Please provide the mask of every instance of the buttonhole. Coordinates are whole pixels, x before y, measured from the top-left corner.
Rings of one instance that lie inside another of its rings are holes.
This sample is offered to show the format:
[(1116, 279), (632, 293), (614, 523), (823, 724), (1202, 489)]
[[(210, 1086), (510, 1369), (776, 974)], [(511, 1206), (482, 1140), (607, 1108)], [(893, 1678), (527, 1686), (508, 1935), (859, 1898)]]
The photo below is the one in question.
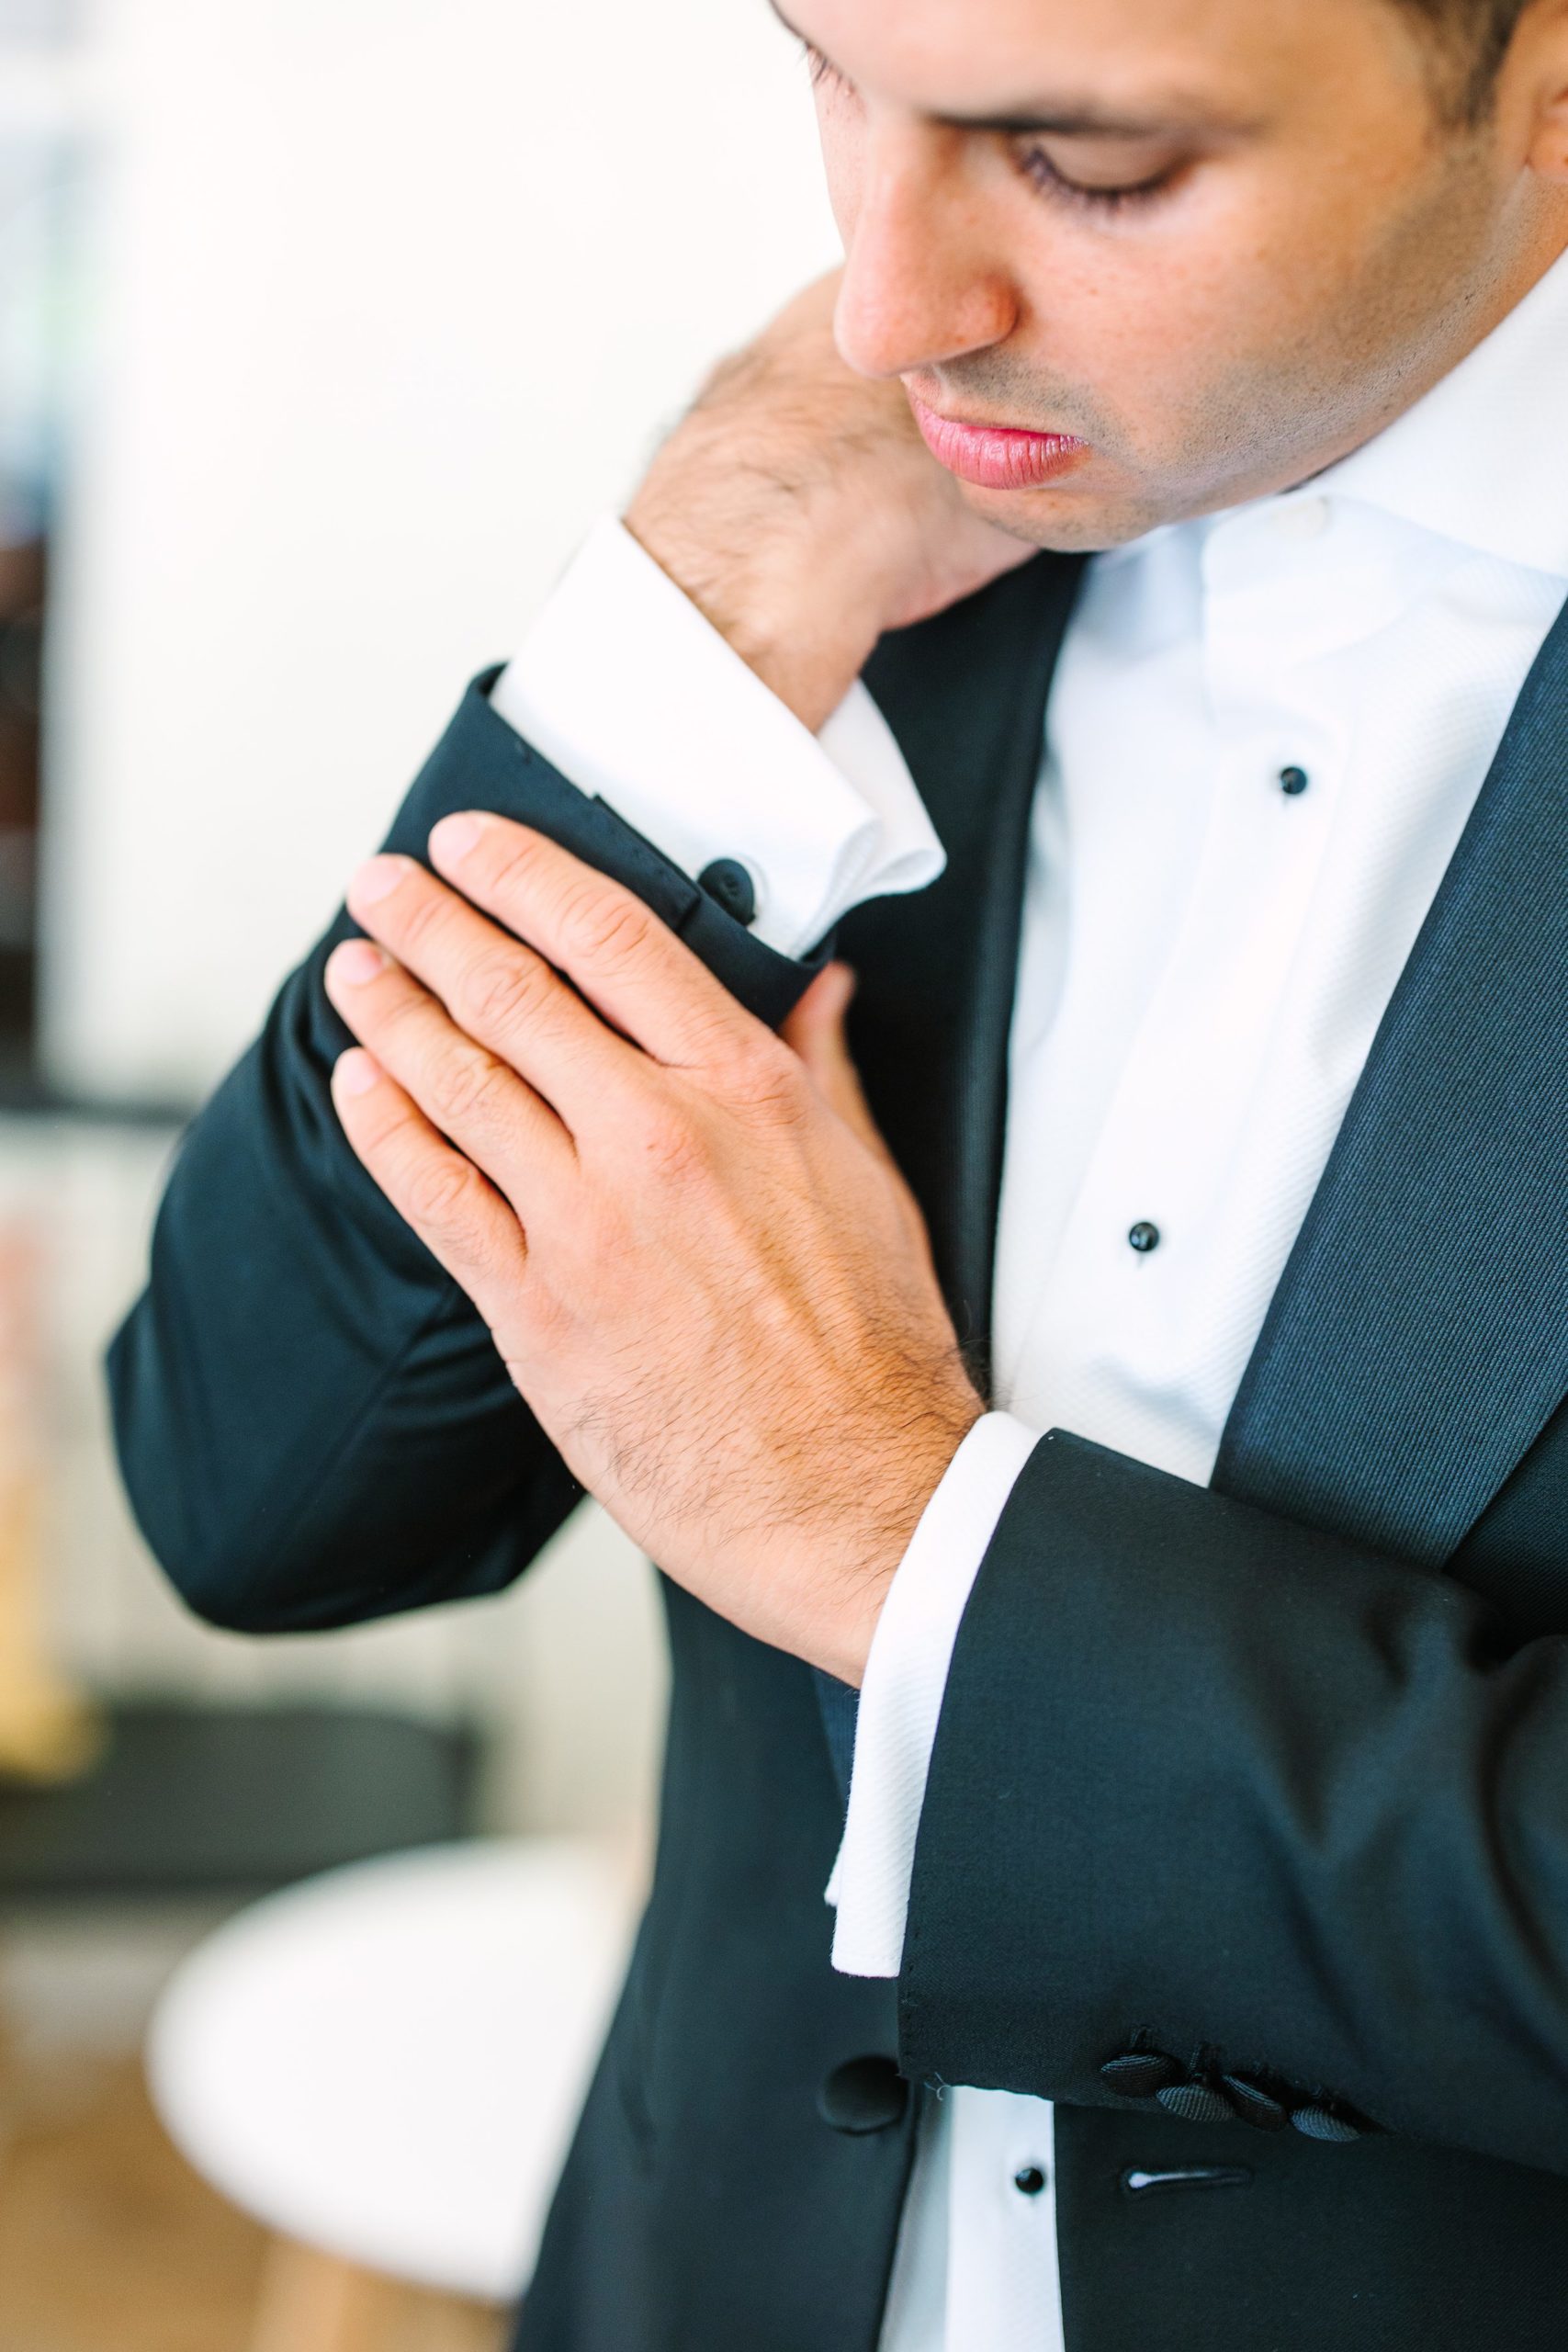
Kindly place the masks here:
[(1122, 2172), (1121, 2186), (1128, 2195), (1138, 2196), (1167, 2190), (1247, 2186), (1254, 2177), (1250, 2168), (1242, 2166), (1194, 2166), (1155, 2171), (1134, 2167)]

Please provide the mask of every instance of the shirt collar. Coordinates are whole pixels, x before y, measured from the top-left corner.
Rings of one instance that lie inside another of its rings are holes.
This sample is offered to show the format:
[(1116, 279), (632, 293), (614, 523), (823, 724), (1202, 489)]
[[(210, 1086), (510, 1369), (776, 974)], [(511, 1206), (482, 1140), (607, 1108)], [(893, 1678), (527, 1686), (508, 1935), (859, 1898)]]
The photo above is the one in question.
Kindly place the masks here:
[[(1568, 257), (1565, 253), (1476, 347), (1380, 434), (1301, 486), (1307, 495), (1351, 497), (1463, 545), (1506, 560), (1568, 579), (1568, 443), (1560, 422), (1563, 383), (1568, 372)], [(1235, 506), (1186, 524), (1169, 524), (1096, 557), (1101, 568), (1143, 552), (1175, 531), (1197, 531), (1199, 545), (1209, 529), (1247, 509)]]

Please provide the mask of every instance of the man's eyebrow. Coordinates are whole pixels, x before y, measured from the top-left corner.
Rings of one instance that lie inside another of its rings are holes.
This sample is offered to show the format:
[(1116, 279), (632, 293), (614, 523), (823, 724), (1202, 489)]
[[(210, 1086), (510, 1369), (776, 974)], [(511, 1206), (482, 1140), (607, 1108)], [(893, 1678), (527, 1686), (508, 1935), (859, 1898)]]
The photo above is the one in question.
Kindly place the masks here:
[(1170, 109), (1143, 117), (1123, 116), (1089, 101), (1066, 102), (1037, 110), (995, 115), (969, 115), (942, 111), (928, 118), (944, 128), (1011, 136), (1043, 133), (1062, 137), (1150, 138), (1192, 127), (1193, 118)]
[[(927, 118), (944, 128), (1005, 136), (1039, 135), (1133, 139), (1156, 137), (1195, 127), (1204, 120), (1207, 109), (1179, 97), (1143, 116), (1122, 114), (1091, 100), (1068, 100), (994, 114), (971, 115), (945, 110), (934, 112)], [(810, 51), (815, 45), (791, 21), (777, 0), (768, 0), (773, 12), (785, 30)]]

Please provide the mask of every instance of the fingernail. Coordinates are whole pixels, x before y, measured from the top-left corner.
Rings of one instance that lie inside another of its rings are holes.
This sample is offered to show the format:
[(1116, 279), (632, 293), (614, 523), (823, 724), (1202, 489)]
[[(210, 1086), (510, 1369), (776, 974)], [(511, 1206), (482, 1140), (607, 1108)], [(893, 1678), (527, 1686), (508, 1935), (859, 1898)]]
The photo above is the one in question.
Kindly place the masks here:
[(350, 985), (360, 985), (369, 983), (387, 968), (389, 958), (372, 941), (353, 940), (340, 944), (330, 960), (333, 976)]
[(408, 860), (393, 855), (377, 855), (361, 865), (354, 876), (350, 890), (350, 898), (363, 904), (374, 903), (390, 894), (403, 879), (408, 869)]
[(450, 865), (459, 863), (469, 854), (478, 842), (484, 828), (484, 819), (475, 812), (460, 812), (446, 816), (434, 827), (428, 840), (432, 858)]
[(334, 1080), (339, 1091), (349, 1096), (360, 1096), (369, 1091), (378, 1082), (381, 1074), (378, 1066), (371, 1056), (362, 1048), (352, 1048), (342, 1054), (334, 1067)]

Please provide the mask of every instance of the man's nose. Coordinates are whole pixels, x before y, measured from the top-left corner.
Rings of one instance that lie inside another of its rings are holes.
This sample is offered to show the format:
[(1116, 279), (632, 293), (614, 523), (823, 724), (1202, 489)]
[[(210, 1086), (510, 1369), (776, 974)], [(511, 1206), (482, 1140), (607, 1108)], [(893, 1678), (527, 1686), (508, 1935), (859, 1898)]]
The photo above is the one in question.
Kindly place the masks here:
[(982, 196), (955, 183), (961, 166), (914, 134), (892, 134), (870, 143), (835, 314), (836, 340), (846, 364), (868, 378), (889, 378), (936, 367), (1002, 342), (1018, 322), (1017, 292), (987, 238)]

